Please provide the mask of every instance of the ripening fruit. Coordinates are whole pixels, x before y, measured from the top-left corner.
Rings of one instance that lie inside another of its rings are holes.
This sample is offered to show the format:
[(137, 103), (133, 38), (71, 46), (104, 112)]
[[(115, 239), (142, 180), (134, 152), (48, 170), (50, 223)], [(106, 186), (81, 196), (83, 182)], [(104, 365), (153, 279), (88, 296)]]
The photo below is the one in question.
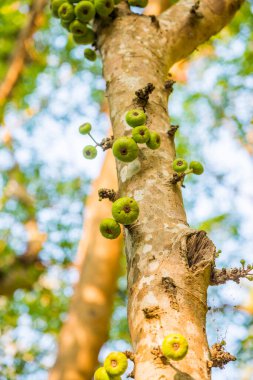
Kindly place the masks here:
[(126, 370), (128, 365), (128, 363), (126, 355), (120, 352), (111, 352), (106, 358), (104, 362), (104, 366), (106, 371), (111, 377), (118, 376), (122, 375)]
[(132, 109), (126, 113), (126, 121), (129, 126), (134, 127), (141, 126), (145, 124), (146, 122), (146, 115), (143, 110), (137, 109)]
[(93, 43), (95, 39), (95, 35), (94, 31), (90, 28), (87, 28), (87, 33), (86, 31), (85, 35), (79, 35), (73, 34), (73, 38), (76, 43), (78, 44), (82, 44), (84, 45)]
[(63, 21), (70, 22), (75, 19), (75, 14), (73, 5), (67, 2), (65, 2), (59, 7), (58, 11), (58, 15)]
[(122, 224), (124, 225), (128, 225), (132, 223), (138, 218), (139, 214), (139, 208), (138, 204), (133, 198), (127, 197), (122, 197), (124, 198), (120, 198), (113, 203), (112, 208), (112, 214), (114, 218), (117, 222)]
[(78, 35), (83, 35), (87, 32), (87, 28), (86, 24), (83, 23), (78, 20), (74, 20), (70, 25), (70, 29), (71, 33)]
[(136, 159), (138, 155), (138, 147), (136, 143), (132, 138), (128, 137), (122, 137), (117, 139), (116, 139), (114, 143), (113, 144), (112, 150), (115, 157), (121, 161), (126, 162), (130, 162)]
[(94, 380), (110, 380), (110, 378), (104, 367), (101, 367), (97, 369), (94, 374)]
[(84, 50), (84, 55), (86, 59), (93, 62), (95, 61), (97, 56), (96, 57), (96, 52), (93, 50), (89, 48), (88, 48)]
[(97, 14), (102, 17), (106, 17), (110, 15), (112, 12), (114, 8), (114, 4), (115, 6), (114, 0), (95, 0), (94, 3)]
[(94, 18), (95, 14), (95, 8), (93, 4), (89, 1), (85, 0), (84, 1), (80, 1), (76, 6), (75, 8), (75, 12), (77, 19), (83, 22), (88, 22)]
[(97, 151), (96, 147), (95, 147), (91, 145), (86, 145), (88, 146), (84, 147), (83, 152), (83, 156), (87, 159), (94, 159), (97, 155)]
[(204, 172), (204, 168), (203, 166), (200, 162), (196, 161), (192, 161), (191, 163), (190, 161), (189, 169), (191, 169), (192, 170), (194, 174), (199, 175), (200, 175)]
[(157, 132), (153, 131), (151, 132), (150, 133), (150, 137), (146, 144), (150, 149), (154, 150), (159, 148), (161, 144), (161, 138), (159, 134)]
[(82, 124), (79, 128), (79, 133), (85, 135), (89, 133), (91, 131), (92, 127), (90, 123), (86, 123)]
[(146, 126), (142, 125), (144, 126), (140, 126), (133, 128), (132, 133), (132, 137), (136, 143), (146, 143), (150, 138), (150, 133), (149, 129)]
[(53, 16), (57, 18), (59, 18), (58, 12), (59, 8), (62, 4), (66, 2), (66, 0), (53, 0), (50, 5), (50, 7), (52, 11)]
[(186, 355), (188, 351), (188, 343), (186, 339), (183, 335), (175, 333), (176, 334), (170, 334), (165, 337), (162, 343), (161, 350), (164, 356), (169, 359), (177, 361), (182, 360)]
[(100, 224), (100, 231), (103, 236), (108, 239), (115, 239), (120, 235), (121, 231), (120, 224), (113, 219), (111, 218), (106, 218), (102, 220)]
[(173, 161), (172, 166), (174, 171), (180, 173), (184, 172), (188, 167), (188, 163), (183, 159), (182, 158), (178, 158)]
[(129, 5), (132, 6), (142, 7), (143, 8), (147, 6), (148, 2), (148, 0), (128, 0)]

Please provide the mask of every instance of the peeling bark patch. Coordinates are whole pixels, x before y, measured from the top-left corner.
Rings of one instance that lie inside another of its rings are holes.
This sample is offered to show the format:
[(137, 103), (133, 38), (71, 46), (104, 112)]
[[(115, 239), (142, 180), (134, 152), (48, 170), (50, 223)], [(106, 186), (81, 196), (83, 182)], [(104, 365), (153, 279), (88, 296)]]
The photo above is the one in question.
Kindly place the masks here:
[(224, 13), (226, 6), (225, 1), (223, 0), (214, 1), (212, 0), (208, 0), (207, 5), (208, 3), (208, 6), (211, 10), (214, 13), (218, 15), (222, 15)]
[(146, 319), (158, 319), (159, 317), (159, 313), (160, 309), (159, 306), (150, 306), (152, 307), (148, 307), (143, 309), (142, 310)]
[(193, 269), (197, 269), (198, 266), (201, 266), (201, 263), (205, 261), (210, 258), (210, 254), (214, 249), (215, 248), (212, 242), (207, 236), (205, 231), (200, 231), (190, 235), (186, 238), (187, 254), (188, 263), (189, 267)]
[(170, 300), (170, 305), (174, 310), (179, 311), (179, 306), (176, 297), (177, 293), (177, 289), (175, 283), (172, 278), (168, 277), (162, 277), (162, 286), (164, 287), (165, 291), (168, 295)]

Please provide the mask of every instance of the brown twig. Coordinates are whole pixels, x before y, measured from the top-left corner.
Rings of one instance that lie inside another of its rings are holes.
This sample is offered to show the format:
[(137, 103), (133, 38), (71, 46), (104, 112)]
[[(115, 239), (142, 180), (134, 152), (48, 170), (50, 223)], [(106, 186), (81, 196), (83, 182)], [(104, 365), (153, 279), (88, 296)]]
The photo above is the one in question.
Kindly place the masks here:
[(227, 268), (218, 269), (214, 268), (212, 274), (211, 281), (211, 285), (218, 285), (223, 284), (230, 280), (236, 282), (236, 283), (240, 283), (241, 278), (246, 278), (251, 281), (253, 280), (252, 266), (248, 265), (246, 268), (243, 266), (240, 268), (235, 268), (225, 269)]

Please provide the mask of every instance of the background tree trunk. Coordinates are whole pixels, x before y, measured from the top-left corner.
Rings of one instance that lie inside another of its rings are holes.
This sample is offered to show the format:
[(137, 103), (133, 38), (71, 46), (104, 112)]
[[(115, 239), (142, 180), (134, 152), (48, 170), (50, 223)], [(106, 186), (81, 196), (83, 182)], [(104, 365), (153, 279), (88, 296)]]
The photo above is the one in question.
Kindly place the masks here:
[(102, 219), (111, 216), (111, 202), (108, 200), (98, 201), (98, 188), (117, 188), (117, 184), (115, 164), (111, 151), (107, 152), (101, 173), (98, 179), (94, 182), (91, 194), (88, 199), (86, 207), (86, 213), (82, 239), (81, 239), (78, 251), (78, 265), (80, 268), (80, 277), (74, 291), (74, 295), (71, 304), (68, 318), (62, 329), (59, 340), (59, 351), (55, 365), (49, 375), (49, 380), (80, 380), (91, 379), (98, 361), (98, 354), (102, 345), (104, 344), (108, 337), (109, 323), (112, 311), (114, 295), (119, 271), (119, 260), (121, 252), (121, 238), (114, 240), (107, 240), (100, 234), (99, 225)]

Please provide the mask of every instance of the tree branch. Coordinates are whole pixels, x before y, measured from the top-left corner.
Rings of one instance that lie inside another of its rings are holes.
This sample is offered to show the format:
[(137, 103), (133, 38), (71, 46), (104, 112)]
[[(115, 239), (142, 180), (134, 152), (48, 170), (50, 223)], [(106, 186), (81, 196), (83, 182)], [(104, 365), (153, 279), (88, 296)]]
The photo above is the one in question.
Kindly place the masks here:
[(28, 16), (28, 21), (24, 28), (22, 29), (18, 39), (17, 44), (11, 59), (9, 66), (9, 68), (3, 81), (0, 85), (0, 106), (3, 106), (4, 104), (10, 96), (13, 89), (20, 77), (24, 66), (27, 55), (28, 55), (27, 48), (29, 41), (40, 23), (39, 22), (40, 16), (43, 10), (47, 3), (47, 0), (33, 0), (30, 12)]
[(169, 67), (176, 62), (186, 57), (196, 49), (201, 44), (220, 31), (232, 18), (236, 12), (244, 2), (244, 0), (200, 0), (200, 3), (196, 0), (181, 0), (162, 14), (159, 18), (159, 23), (165, 34), (168, 46), (167, 57)]
[(227, 268), (218, 269), (214, 268), (211, 279), (211, 285), (217, 285), (224, 284), (228, 281), (230, 280), (239, 283), (242, 278), (246, 278), (251, 281), (253, 278), (252, 267), (253, 266), (249, 265), (246, 267), (242, 266), (241, 268), (235, 268), (225, 269)]

